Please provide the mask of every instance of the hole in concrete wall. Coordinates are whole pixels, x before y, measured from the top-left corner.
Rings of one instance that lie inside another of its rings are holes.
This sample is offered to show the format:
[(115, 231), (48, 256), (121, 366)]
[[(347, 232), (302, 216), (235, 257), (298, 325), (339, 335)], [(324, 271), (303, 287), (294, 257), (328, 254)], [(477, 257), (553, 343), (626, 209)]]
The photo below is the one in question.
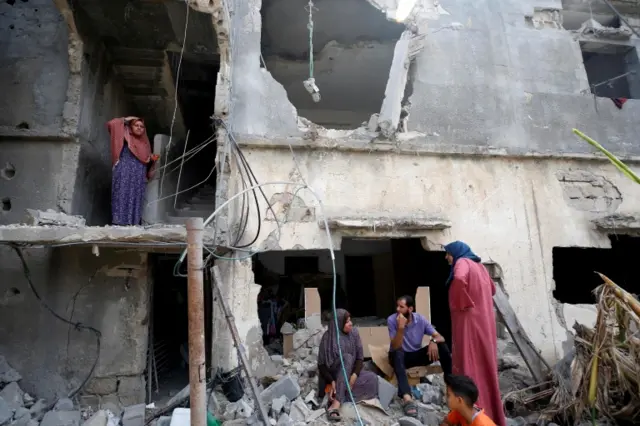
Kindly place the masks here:
[[(386, 318), (395, 311), (395, 299), (406, 294), (416, 296), (417, 286), (429, 286), (431, 294), (431, 317), (434, 324), (446, 339), (450, 338), (450, 320), (445, 283), (449, 273), (449, 267), (444, 257), (444, 252), (429, 252), (424, 250), (419, 239), (398, 239), (370, 240), (345, 238), (342, 242), (341, 250), (336, 252), (337, 287), (336, 296), (336, 307), (347, 309), (351, 314), (356, 325), (386, 327)], [(321, 311), (325, 314), (331, 310), (333, 278), (329, 250), (305, 250), (301, 251), (273, 251), (261, 253), (254, 258), (255, 281), (262, 286), (258, 304), (258, 311), (262, 326), (265, 346), (273, 352), (281, 351), (280, 328), (284, 322), (294, 323), (304, 317), (304, 288), (317, 288), (321, 302)], [(276, 315), (271, 316), (274, 306)]]
[[(561, 13), (562, 14), (563, 28), (567, 30), (579, 30), (584, 23), (591, 19), (595, 21), (600, 25), (604, 27), (615, 28), (621, 28), (621, 22), (617, 15), (610, 13), (591, 13), (587, 10), (582, 11), (578, 10), (570, 10), (563, 9)], [(565, 5), (566, 1), (563, 1), (563, 8)]]
[(314, 27), (313, 42), (314, 64), (314, 77), (321, 96), (320, 102), (314, 102), (302, 83), (310, 77), (309, 52), (308, 12), (303, 4), (295, 0), (264, 0), (262, 7), (262, 51), (267, 69), (275, 79), (283, 85), (291, 102), (298, 110), (299, 115), (325, 127), (345, 129), (354, 129), (369, 121), (371, 115), (380, 112), (396, 42), (406, 27), (387, 20), (384, 14), (366, 0), (325, 0), (316, 2), (313, 14)]
[(7, 292), (8, 294), (12, 296), (16, 296), (21, 294), (20, 290), (14, 287), (11, 287)]
[(599, 97), (640, 99), (640, 70), (638, 57), (635, 47), (597, 42), (581, 42), (580, 46), (583, 54), (583, 61), (592, 93)]
[(21, 129), (29, 129), (30, 127), (28, 123), (26, 122), (20, 122), (16, 127), (16, 128)]
[(0, 174), (4, 179), (9, 180), (13, 179), (15, 177), (16, 171), (15, 167), (12, 163), (8, 162), (7, 162), (5, 166), (1, 171), (0, 169)]
[(2, 211), (4, 212), (8, 212), (12, 209), (12, 205), (11, 200), (9, 197), (3, 197), (1, 201), (2, 207)]
[[(187, 282), (186, 277), (174, 277), (173, 267), (178, 259), (178, 255), (150, 255), (150, 262), (152, 273), (152, 307), (150, 327), (152, 364), (147, 366), (148, 377), (152, 379), (152, 391), (151, 400), (158, 404), (164, 404), (173, 396), (189, 383)], [(206, 365), (210, 366), (211, 340), (211, 302), (212, 298), (208, 278), (205, 273), (205, 352), (207, 361)], [(157, 382), (155, 377), (157, 372)]]
[(14, 5), (16, 1), (17, 0), (6, 0), (6, 3), (10, 5)]
[(553, 247), (553, 278), (555, 282), (553, 297), (561, 303), (576, 304), (592, 304), (596, 302), (592, 291), (602, 284), (602, 280), (594, 271), (603, 273), (623, 288), (633, 294), (640, 294), (640, 284), (637, 279), (637, 272), (635, 268), (635, 262), (637, 262), (637, 253), (640, 253), (640, 237), (618, 236), (610, 236), (612, 249), (569, 247)]

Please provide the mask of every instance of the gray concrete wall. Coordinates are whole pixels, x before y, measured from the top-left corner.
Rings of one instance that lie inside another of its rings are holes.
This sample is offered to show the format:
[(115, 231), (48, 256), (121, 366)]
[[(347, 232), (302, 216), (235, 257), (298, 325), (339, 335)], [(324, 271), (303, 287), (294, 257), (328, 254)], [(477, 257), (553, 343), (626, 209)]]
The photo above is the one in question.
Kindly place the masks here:
[[(142, 376), (146, 363), (148, 328), (148, 290), (146, 254), (102, 248), (99, 257), (94, 256), (89, 247), (65, 247), (53, 249), (29, 249), (24, 252), (32, 277), (33, 283), (43, 300), (56, 312), (62, 316), (96, 328), (102, 332), (101, 352), (94, 379), (89, 384), (82, 402), (91, 405), (114, 403), (127, 404), (144, 401), (144, 381)], [(3, 260), (0, 289), (0, 352), (24, 376), (20, 386), (32, 395), (47, 398), (64, 395), (79, 385), (89, 372), (96, 355), (96, 342), (93, 334), (86, 331), (77, 331), (53, 317), (34, 296), (27, 283), (16, 254), (4, 245), (0, 250), (0, 255)], [(117, 268), (130, 267), (138, 268), (131, 279), (127, 280), (127, 272)]]
[[(19, 223), (24, 221), (26, 213), (25, 208), (42, 209), (52, 208), (57, 210), (58, 192), (58, 187), (63, 159), (63, 144), (44, 140), (30, 141), (15, 140), (11, 141), (0, 141), (0, 169), (11, 167), (16, 171), (13, 177), (0, 177), (0, 197), (3, 201), (0, 213), (0, 224)], [(10, 210), (7, 205), (7, 199), (10, 204)]]
[(17, 1), (12, 5), (5, 2), (0, 3), (0, 80), (2, 87), (2, 95), (0, 99), (0, 126), (14, 127), (21, 123), (27, 123), (30, 129), (55, 133), (61, 131), (63, 110), (65, 104), (69, 71), (67, 48), (67, 29), (64, 21), (52, 0), (30, 0), (29, 2)]
[[(457, 152), (499, 152), (515, 155), (532, 154), (593, 154), (592, 148), (572, 135), (572, 127), (581, 129), (620, 155), (640, 155), (640, 146), (633, 142), (640, 127), (636, 119), (640, 110), (640, 100), (631, 100), (619, 111), (608, 98), (597, 99), (597, 108), (590, 93), (579, 44), (574, 34), (557, 26), (547, 25), (538, 30), (530, 23), (536, 18), (535, 8), (563, 9), (560, 0), (495, 1), (451, 0), (439, 2), (439, 6), (432, 0), (418, 0), (419, 13), (412, 23), (426, 35), (425, 47), (418, 56), (412, 82), (411, 108), (408, 123), (409, 134), (404, 135), (399, 145), (419, 146), (427, 150)], [(318, 139), (318, 129), (304, 129), (297, 121), (296, 111), (283, 88), (259, 62), (261, 24), (259, 16), (261, 1), (228, 1), (232, 10), (232, 78), (231, 119), (233, 129), (244, 139), (293, 137)], [(363, 149), (377, 135), (368, 133), (326, 132), (323, 136), (339, 146), (340, 140), (359, 136), (363, 141)], [(335, 77), (350, 79), (355, 86), (370, 70), (365, 68), (359, 72)], [(396, 2), (381, 0), (373, 3), (391, 5)], [(345, 104), (350, 96), (345, 92)]]
[[(122, 89), (115, 80), (103, 45), (89, 40), (83, 44), (75, 33), (69, 37), (66, 23), (52, 1), (37, 0), (29, 2), (15, 2), (12, 6), (4, 2), (0, 5), (0, 65), (0, 87), (5, 95), (0, 102), (0, 168), (15, 167), (15, 174), (10, 180), (4, 176), (0, 199), (11, 202), (11, 209), (7, 210), (7, 202), (0, 212), (0, 224), (23, 222), (26, 208), (49, 209), (85, 216), (89, 225), (102, 225), (110, 222), (111, 163), (109, 137), (104, 123), (112, 118), (129, 114)], [(21, 123), (27, 123), (28, 129), (16, 127)]]
[(106, 126), (106, 122), (115, 117), (131, 115), (122, 87), (116, 80), (103, 45), (95, 42), (84, 43), (83, 56), (79, 122), (78, 127), (78, 137), (81, 147), (77, 163), (77, 172), (73, 194), (72, 213), (84, 216), (89, 225), (102, 225), (111, 223), (111, 176), (112, 170), (110, 140)]

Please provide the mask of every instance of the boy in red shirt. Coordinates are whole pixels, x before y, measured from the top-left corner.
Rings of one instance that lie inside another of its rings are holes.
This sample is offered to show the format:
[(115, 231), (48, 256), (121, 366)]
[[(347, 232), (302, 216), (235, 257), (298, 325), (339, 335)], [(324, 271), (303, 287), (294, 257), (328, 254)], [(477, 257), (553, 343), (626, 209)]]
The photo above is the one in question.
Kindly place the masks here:
[(474, 405), (478, 399), (478, 389), (472, 379), (466, 376), (454, 375), (445, 376), (445, 382), (447, 386), (447, 401), (450, 411), (440, 426), (497, 426), (480, 408)]

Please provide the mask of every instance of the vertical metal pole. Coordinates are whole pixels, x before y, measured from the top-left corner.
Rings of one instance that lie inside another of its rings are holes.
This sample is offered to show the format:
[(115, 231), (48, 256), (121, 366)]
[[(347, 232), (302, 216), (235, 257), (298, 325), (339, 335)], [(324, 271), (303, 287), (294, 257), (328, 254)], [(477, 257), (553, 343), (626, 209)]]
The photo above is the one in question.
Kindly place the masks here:
[(235, 323), (234, 316), (228, 306), (225, 298), (221, 291), (220, 287), (222, 283), (218, 266), (214, 266), (212, 269), (214, 277), (214, 297), (218, 299), (230, 329), (231, 334), (238, 353), (239, 354), (241, 366), (245, 373), (250, 385), (250, 390), (254, 399), (257, 410), (265, 425), (269, 425), (268, 411), (262, 403), (259, 397), (259, 392), (255, 381), (251, 374), (247, 357), (242, 347), (242, 343)]
[(191, 426), (206, 426), (206, 381), (205, 358), (204, 306), (203, 271), (203, 239), (204, 227), (202, 218), (189, 218), (186, 224), (187, 231), (188, 279), (188, 329), (190, 401), (190, 412)]

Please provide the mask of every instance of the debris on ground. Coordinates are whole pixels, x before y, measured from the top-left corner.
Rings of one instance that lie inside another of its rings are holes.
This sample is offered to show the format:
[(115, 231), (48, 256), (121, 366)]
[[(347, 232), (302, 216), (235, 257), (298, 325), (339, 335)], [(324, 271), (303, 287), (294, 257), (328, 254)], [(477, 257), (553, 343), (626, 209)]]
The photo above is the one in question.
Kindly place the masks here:
[[(259, 383), (260, 401), (268, 411), (270, 425), (279, 426), (329, 425), (326, 415), (326, 399), (320, 400), (317, 396), (318, 387), (317, 358), (319, 344), (327, 327), (315, 319), (298, 324), (286, 324), (282, 327), (292, 334), (293, 345), (288, 357), (274, 352), (270, 359), (277, 365), (278, 374), (261, 378)], [(357, 419), (358, 413), (364, 424), (385, 426), (412, 425), (439, 425), (447, 412), (443, 374), (429, 374), (421, 379), (414, 389), (418, 411), (418, 419), (406, 418), (398, 399), (396, 387), (380, 376), (379, 398), (360, 402), (355, 406), (351, 403), (343, 404), (340, 411), (342, 420), (332, 424), (350, 426), (358, 423)], [(231, 402), (226, 398), (222, 389), (209, 389), (208, 410), (210, 417), (226, 426), (260, 424), (258, 408), (247, 391), (239, 401)], [(530, 372), (512, 340), (498, 342), (499, 353), (498, 358), (500, 381), (505, 393), (528, 386), (533, 382)], [(161, 413), (161, 409), (150, 410), (147, 406), (147, 419), (143, 424), (153, 426), (172, 426), (183, 425), (175, 418), (177, 410), (153, 417), (153, 413)], [(540, 416), (520, 411), (523, 417), (514, 416), (508, 420), (510, 426), (536, 424)], [(377, 367), (368, 361), (364, 367), (377, 372)]]
[(574, 325), (575, 334), (574, 347), (553, 369), (547, 382), (535, 385), (516, 396), (512, 394), (507, 398), (523, 407), (540, 411), (540, 421), (554, 420), (561, 424), (580, 425), (635, 424), (640, 413), (640, 335), (640, 302), (605, 276), (600, 274), (605, 283), (595, 290), (597, 301), (597, 317), (594, 329), (578, 323)]
[(121, 421), (108, 410), (101, 410), (96, 413), (92, 412), (91, 408), (81, 409), (69, 398), (62, 398), (52, 401), (37, 398), (22, 390), (19, 383), (23, 378), (7, 361), (4, 356), (0, 355), (0, 426), (98, 426), (117, 426)]

